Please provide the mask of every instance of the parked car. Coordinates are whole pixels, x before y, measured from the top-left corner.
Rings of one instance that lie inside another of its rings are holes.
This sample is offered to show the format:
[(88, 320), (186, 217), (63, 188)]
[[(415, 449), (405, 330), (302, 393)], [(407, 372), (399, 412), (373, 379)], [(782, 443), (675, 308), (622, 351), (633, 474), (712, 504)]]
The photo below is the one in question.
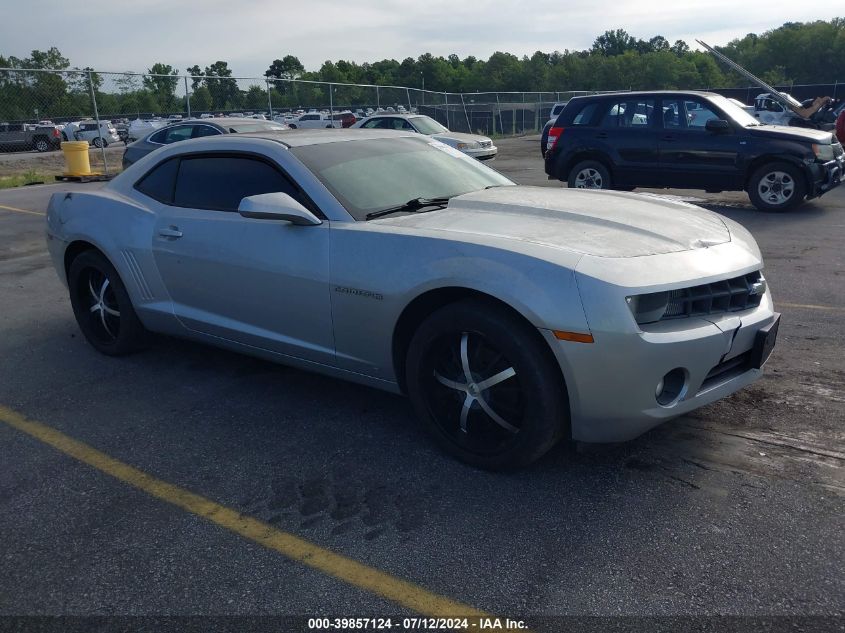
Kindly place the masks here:
[(102, 121), (91, 120), (87, 121), (83, 121), (78, 124), (79, 129), (76, 133), (76, 139), (79, 141), (88, 141), (90, 145), (97, 147), (106, 147), (111, 144), (120, 142), (121, 139), (111, 121)]
[(299, 116), (288, 123), (289, 127), (294, 129), (342, 128), (342, 120), (333, 120), (330, 114), (312, 111)]
[(127, 131), (127, 141), (131, 143), (148, 135), (153, 130), (161, 128), (168, 125), (168, 121), (159, 118), (143, 119), (139, 118), (130, 122)]
[(341, 122), (341, 128), (347, 128), (352, 126), (357, 122), (357, 118), (352, 112), (347, 110), (342, 112), (336, 113), (332, 116), (332, 120)]
[(775, 342), (778, 324), (755, 239), (740, 224), (689, 204), (633, 194), (518, 186), (479, 162), (421, 134), (369, 130), (225, 134), (172, 144), (144, 157), (99, 190), (54, 193), (47, 208), (47, 246), (60, 279), (68, 285), (72, 310), (87, 341), (104, 355), (122, 355), (143, 347), (149, 331), (179, 336), (408, 395), (420, 419), (438, 443), (458, 458), (485, 468), (510, 468), (534, 461), (563, 437), (592, 442), (620, 441), (728, 395), (756, 380)]
[(671, 187), (711, 191), (746, 190), (755, 207), (762, 210), (777, 211), (792, 208), (806, 199), (821, 195), (840, 184), (845, 168), (842, 146), (831, 133), (813, 129), (764, 125), (721, 95), (703, 92), (666, 91), (617, 93), (573, 98), (561, 113), (549, 133), (549, 148), (545, 157), (545, 171), (551, 177), (567, 182), (571, 188), (630, 189), (637, 187)]
[(474, 158), (482, 160), (494, 158), (497, 153), (497, 148), (489, 138), (484, 136), (471, 134), (452, 132), (435, 120), (425, 115), (412, 115), (390, 114), (385, 113), (370, 117), (354, 124), (351, 128), (376, 129), (387, 129), (411, 131), (429, 136)]
[(277, 131), (289, 129), (286, 125), (273, 121), (264, 121), (251, 118), (236, 119), (228, 117), (185, 120), (148, 133), (145, 137), (127, 146), (122, 159), (123, 169), (127, 167), (153, 151), (165, 145), (194, 138), (232, 133), (256, 132), (272, 130)]
[(558, 116), (568, 102), (557, 102), (552, 107), (550, 111), (550, 117), (544, 126), (541, 136), (541, 156), (544, 156), (547, 149), (548, 132), (556, 120)]
[(28, 126), (27, 124), (2, 122), (0, 126), (0, 152), (6, 152), (24, 150), (36, 150), (40, 152), (45, 152), (58, 149), (62, 140), (60, 127), (53, 125), (36, 125)]

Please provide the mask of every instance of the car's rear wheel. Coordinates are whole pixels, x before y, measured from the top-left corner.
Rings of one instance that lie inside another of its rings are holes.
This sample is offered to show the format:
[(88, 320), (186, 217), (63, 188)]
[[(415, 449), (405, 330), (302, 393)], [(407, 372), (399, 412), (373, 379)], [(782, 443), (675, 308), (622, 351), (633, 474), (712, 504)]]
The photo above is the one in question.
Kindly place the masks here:
[(38, 137), (34, 142), (35, 149), (39, 152), (48, 152), (51, 148), (51, 144), (46, 138), (42, 137)]
[(82, 252), (73, 260), (68, 271), (68, 283), (73, 311), (79, 327), (90, 344), (103, 354), (120, 355), (131, 353), (143, 347), (147, 341), (147, 332), (137, 316), (125, 287), (116, 270), (103, 255), (93, 250)]
[(780, 162), (774, 162), (763, 166), (752, 175), (748, 187), (748, 195), (753, 205), (758, 209), (764, 211), (783, 211), (793, 208), (802, 202), (806, 195), (806, 185), (803, 176), (796, 167), (788, 163)]
[(515, 468), (532, 462), (549, 450), (568, 429), (568, 403), (560, 372), (544, 342), (521, 317), (486, 301), (466, 300), (440, 308), (422, 323), (413, 336), (406, 359), (407, 388), (416, 413), (440, 446), (461, 460), (478, 467), (495, 470)]
[(610, 175), (606, 167), (598, 161), (588, 160), (576, 164), (570, 171), (568, 178), (568, 188), (607, 189), (611, 188), (611, 180)]

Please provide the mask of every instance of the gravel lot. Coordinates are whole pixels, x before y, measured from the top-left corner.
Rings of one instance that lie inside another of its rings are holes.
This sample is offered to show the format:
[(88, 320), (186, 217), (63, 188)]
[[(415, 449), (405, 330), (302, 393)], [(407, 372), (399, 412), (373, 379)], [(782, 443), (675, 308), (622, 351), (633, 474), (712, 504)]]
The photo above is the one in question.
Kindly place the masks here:
[[(43, 217), (9, 209), (43, 212), (50, 193), (89, 185), (54, 185), (0, 191), (0, 405), (58, 430), (144, 472), (435, 593), (503, 617), (524, 618), (537, 630), (561, 631), (568, 621), (538, 616), (759, 616), (776, 631), (803, 617), (829, 616), (809, 623), (813, 631), (834, 625), (845, 609), (843, 534), (845, 394), (845, 250), (845, 187), (785, 215), (755, 212), (744, 194), (660, 193), (691, 197), (749, 227), (761, 245), (777, 307), (783, 314), (779, 341), (763, 379), (730, 398), (663, 425), (633, 442), (581, 451), (560, 447), (524, 473), (498, 475), (472, 470), (440, 454), (418, 427), (404, 398), (177, 340), (161, 339), (147, 352), (119, 359), (97, 355), (78, 333), (65, 291), (49, 263), (43, 239)], [(411, 611), (380, 596), (306, 566), (130, 486), (0, 422), (0, 561), (0, 615), (252, 615), (401, 616)], [(497, 141), (501, 156), (490, 164), (523, 184), (561, 186), (545, 179), (535, 136)]]

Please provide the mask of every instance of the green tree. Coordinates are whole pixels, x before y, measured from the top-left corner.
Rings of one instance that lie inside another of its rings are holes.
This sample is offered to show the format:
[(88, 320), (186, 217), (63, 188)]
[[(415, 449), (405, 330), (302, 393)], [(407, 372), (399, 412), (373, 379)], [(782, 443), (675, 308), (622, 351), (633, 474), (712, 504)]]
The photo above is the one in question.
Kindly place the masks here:
[(212, 99), (211, 94), (206, 86), (199, 86), (191, 93), (191, 109), (197, 111), (209, 111), (212, 107)]
[(213, 108), (220, 110), (228, 110), (240, 107), (241, 95), (236, 81), (231, 78), (233, 72), (229, 68), (227, 62), (219, 60), (206, 67), (204, 73), (205, 77), (204, 82), (211, 95)]
[(298, 58), (292, 55), (287, 55), (280, 59), (275, 59), (265, 73), (265, 77), (280, 79), (295, 79), (300, 77), (306, 70)]
[(204, 73), (203, 72), (199, 65), (194, 65), (186, 69), (187, 74), (191, 76), (191, 89), (195, 91), (201, 85), (202, 85)]
[(158, 62), (147, 70), (148, 74), (143, 77), (143, 86), (151, 93), (158, 104), (158, 110), (164, 112), (174, 111), (176, 102), (175, 92), (179, 81), (178, 74), (178, 70), (169, 65)]

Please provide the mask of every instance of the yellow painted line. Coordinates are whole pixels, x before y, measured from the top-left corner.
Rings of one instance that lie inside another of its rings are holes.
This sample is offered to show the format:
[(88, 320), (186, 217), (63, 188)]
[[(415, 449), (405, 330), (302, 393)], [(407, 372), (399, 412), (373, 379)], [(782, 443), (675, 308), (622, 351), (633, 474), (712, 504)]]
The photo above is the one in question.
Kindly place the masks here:
[(845, 312), (845, 307), (829, 306), (810, 304), (804, 304), (784, 302), (778, 302), (775, 303), (775, 307), (782, 307), (804, 309), (817, 310), (824, 311)]
[(0, 421), (94, 468), (153, 496), (209, 521), (260, 545), (351, 585), (382, 597), (397, 604), (429, 617), (455, 617), (478, 618), (491, 616), (473, 608), (431, 592), (417, 585), (323, 548), (297, 536), (277, 529), (268, 524), (148, 474), (116, 459), (47, 425), (31, 420), (0, 404)]
[(35, 215), (41, 216), (45, 216), (46, 213), (29, 210), (3, 205), (0, 205), (0, 209), (20, 213)]

